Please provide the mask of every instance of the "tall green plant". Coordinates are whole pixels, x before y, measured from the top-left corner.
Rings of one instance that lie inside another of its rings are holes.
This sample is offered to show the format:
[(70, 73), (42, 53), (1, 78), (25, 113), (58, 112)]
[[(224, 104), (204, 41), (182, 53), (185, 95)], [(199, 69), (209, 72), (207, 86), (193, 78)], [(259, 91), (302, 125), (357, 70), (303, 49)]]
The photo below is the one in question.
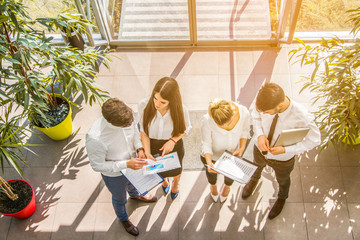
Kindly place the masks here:
[(314, 69), (311, 75), (303, 78), (304, 82), (304, 87), (300, 90), (308, 89), (314, 93), (313, 103), (322, 102), (315, 114), (317, 121), (321, 130), (325, 133), (322, 145), (322, 149), (326, 148), (331, 141), (336, 148), (341, 141), (351, 145), (357, 144), (360, 131), (360, 39), (355, 37), (360, 28), (360, 8), (351, 10), (347, 12), (351, 14), (348, 21), (352, 22), (354, 27), (351, 31), (354, 35), (354, 41), (351, 43), (346, 43), (341, 39), (337, 37), (330, 39), (324, 39), (317, 45), (307, 45), (299, 39), (296, 40), (302, 45), (297, 49), (290, 51), (291, 59), (294, 57), (303, 65), (313, 65)]
[[(0, 0), (0, 50), (1, 72), (0, 78), (1, 100), (10, 98), (23, 108), (24, 112), (28, 113), (31, 123), (36, 125), (49, 126), (51, 118), (44, 113), (57, 106), (53, 94), (58, 87), (63, 94), (69, 96), (73, 96), (77, 91), (83, 95), (85, 103), (89, 101), (90, 105), (94, 102), (103, 100), (108, 97), (108, 92), (99, 88), (94, 79), (98, 71), (100, 62), (109, 68), (108, 59), (105, 55), (108, 50), (102, 51), (88, 46), (84, 51), (66, 46), (56, 45), (52, 43), (52, 37), (48, 37), (42, 32), (34, 29), (34, 25), (40, 24), (53, 31), (60, 26), (83, 26), (85, 20), (80, 20), (77, 15), (67, 14), (66, 22), (63, 15), (59, 16), (59, 19), (49, 18), (43, 18), (32, 20), (29, 18), (21, 1), (9, 0)], [(80, 27), (81, 31), (85, 29)]]

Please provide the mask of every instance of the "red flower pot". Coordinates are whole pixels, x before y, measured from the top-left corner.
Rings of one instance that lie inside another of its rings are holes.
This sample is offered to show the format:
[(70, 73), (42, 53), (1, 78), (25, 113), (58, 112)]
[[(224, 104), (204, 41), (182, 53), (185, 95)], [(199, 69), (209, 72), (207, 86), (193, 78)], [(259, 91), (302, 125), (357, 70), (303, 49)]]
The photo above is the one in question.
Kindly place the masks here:
[(35, 211), (36, 209), (35, 195), (34, 191), (32, 187), (27, 181), (20, 179), (14, 179), (7, 181), (9, 183), (13, 181), (21, 181), (26, 183), (31, 188), (32, 194), (30, 202), (28, 203), (26, 207), (19, 211), (14, 213), (7, 214), (0, 212), (0, 214), (7, 216), (11, 216), (16, 218), (23, 219), (30, 217)]

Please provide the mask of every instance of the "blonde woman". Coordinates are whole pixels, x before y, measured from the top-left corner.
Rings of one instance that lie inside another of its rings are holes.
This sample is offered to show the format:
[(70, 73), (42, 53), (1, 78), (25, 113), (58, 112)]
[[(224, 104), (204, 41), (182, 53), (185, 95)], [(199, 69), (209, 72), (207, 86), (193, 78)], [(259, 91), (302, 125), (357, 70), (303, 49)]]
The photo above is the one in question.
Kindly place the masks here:
[(164, 180), (162, 187), (165, 194), (169, 193), (170, 185), (168, 177), (173, 177), (173, 182), (171, 190), (171, 197), (173, 200), (179, 195), (179, 185), (182, 169), (182, 161), (185, 153), (182, 138), (190, 132), (191, 127), (189, 114), (182, 102), (179, 87), (177, 82), (175, 79), (168, 77), (164, 77), (159, 80), (154, 87), (150, 98), (143, 99), (138, 105), (138, 109), (140, 116), (140, 133), (143, 146), (144, 146), (146, 158), (153, 159), (153, 155), (158, 154), (162, 156), (172, 152), (177, 152), (180, 162), (181, 168), (176, 169), (160, 173)]
[[(246, 107), (236, 103), (222, 99), (215, 99), (210, 102), (208, 109), (208, 114), (204, 115), (201, 126), (202, 142), (202, 148), (201, 159), (204, 165), (206, 164), (213, 167), (217, 159), (227, 150), (233, 153), (233, 155), (242, 156), (243, 152), (244, 152), (247, 140), (250, 136), (250, 123), (251, 119), (250, 114)], [(217, 174), (218, 173), (207, 167), (206, 172), (207, 179), (210, 184), (210, 194), (215, 203), (218, 201), (219, 195), (218, 189), (216, 184), (217, 180)], [(225, 177), (225, 182), (220, 194), (220, 203), (225, 202), (229, 194), (233, 180), (229, 178)]]

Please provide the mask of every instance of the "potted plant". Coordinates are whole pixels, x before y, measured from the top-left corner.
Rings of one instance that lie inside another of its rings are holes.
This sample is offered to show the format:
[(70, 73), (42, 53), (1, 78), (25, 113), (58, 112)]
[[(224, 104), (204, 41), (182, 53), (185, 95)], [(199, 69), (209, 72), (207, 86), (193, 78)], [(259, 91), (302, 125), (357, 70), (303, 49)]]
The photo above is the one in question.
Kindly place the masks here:
[[(108, 92), (99, 88), (94, 79), (101, 63), (109, 68), (109, 58), (105, 55), (109, 51), (85, 46), (84, 51), (66, 46), (56, 45), (51, 42), (52, 37), (47, 37), (44, 32), (35, 29), (36, 24), (46, 26), (48, 30), (53, 31), (56, 24), (61, 24), (61, 20), (57, 20), (53, 18), (40, 18), (32, 21), (28, 16), (22, 3), (12, 0), (0, 2), (0, 37), (1, 41), (0, 52), (0, 62), (2, 66), (0, 70), (2, 95), (17, 104), (28, 117), (31, 126), (35, 125), (42, 130), (57, 126), (59, 121), (62, 122), (57, 113), (59, 107), (61, 111), (63, 120), (71, 116), (70, 103), (75, 103), (63, 99), (74, 97), (77, 93), (82, 96), (85, 102), (93, 103), (97, 101), (101, 102), (108, 97)], [(65, 139), (71, 134), (71, 130), (56, 130), (55, 133), (67, 133), (60, 136), (54, 136), (47, 131), (43, 132), (55, 140)], [(75, 22), (80, 20), (76, 18), (72, 24), (78, 26)], [(55, 95), (56, 91), (61, 95)]]
[[(12, 108), (12, 104), (8, 102), (7, 106), (1, 105), (2, 114), (0, 117), (0, 163), (3, 174), (4, 172), (4, 164), (6, 163), (11, 166), (22, 176), (23, 172), (19, 165), (20, 164), (26, 165), (23, 159), (22, 149), (27, 149), (28, 146), (34, 146), (34, 144), (27, 144), (23, 142), (23, 138), (28, 135), (29, 130), (23, 127), (18, 125), (21, 115), (17, 115), (10, 117), (10, 113)], [(36, 209), (35, 196), (33, 189), (29, 183), (21, 179), (14, 179), (7, 182), (0, 176), (0, 214), (11, 216), (18, 218), (26, 218), (32, 215)]]
[(360, 8), (347, 11), (350, 15), (349, 19), (354, 25), (351, 31), (355, 37), (351, 43), (345, 43), (342, 39), (335, 37), (331, 39), (324, 39), (317, 45), (306, 45), (302, 40), (296, 39), (302, 46), (290, 52), (291, 58), (295, 56), (302, 65), (313, 65), (314, 69), (311, 75), (304, 78), (304, 85), (301, 91), (308, 89), (315, 94), (313, 102), (321, 102), (321, 104), (316, 112), (316, 118), (320, 128), (324, 133), (324, 138), (321, 146), (321, 150), (327, 147), (331, 141), (336, 149), (340, 142), (346, 143), (345, 147), (348, 145), (352, 146), (360, 143), (359, 135), (360, 130), (360, 44), (357, 35), (360, 29)]
[(13, 179), (6, 182), (0, 175), (0, 214), (7, 216), (11, 216), (13, 217), (22, 219), (30, 217), (35, 211), (36, 209), (35, 194), (33, 189), (30, 184), (26, 181), (21, 179)]
[[(38, 20), (45, 24), (46, 28), (50, 27), (54, 29), (58, 29), (63, 37), (65, 43), (67, 43), (71, 46), (79, 49), (84, 51), (85, 40), (84, 42), (83, 34), (87, 34), (87, 28), (93, 27), (93, 24), (89, 21), (83, 18), (81, 14), (77, 13), (71, 13), (72, 9), (69, 9), (59, 14), (56, 18), (38, 18)], [(49, 29), (50, 31), (53, 29)]]

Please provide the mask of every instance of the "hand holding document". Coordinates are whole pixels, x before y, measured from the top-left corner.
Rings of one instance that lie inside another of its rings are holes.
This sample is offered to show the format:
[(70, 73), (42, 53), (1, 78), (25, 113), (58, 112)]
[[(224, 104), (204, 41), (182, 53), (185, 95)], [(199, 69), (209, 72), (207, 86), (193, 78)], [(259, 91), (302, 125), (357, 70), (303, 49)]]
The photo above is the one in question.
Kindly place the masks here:
[(128, 168), (121, 171), (121, 172), (137, 190), (140, 194), (144, 196), (145, 195), (153, 188), (162, 182), (163, 182), (163, 178), (160, 175), (156, 174), (149, 175), (145, 175), (142, 169), (137, 170), (133, 170), (133, 169)]
[(215, 171), (219, 173), (240, 183), (244, 184), (248, 182), (253, 174), (257, 168), (257, 165), (249, 161), (237, 156), (232, 155), (229, 151), (225, 151), (222, 155), (216, 162), (213, 168), (207, 165), (209, 167)]
[(158, 173), (163, 172), (181, 167), (177, 153), (178, 152), (174, 152), (169, 154), (168, 154), (163, 157), (158, 157), (157, 156), (156, 161), (154, 161), (150, 159), (144, 159), (149, 163), (143, 167), (143, 171), (145, 175)]

